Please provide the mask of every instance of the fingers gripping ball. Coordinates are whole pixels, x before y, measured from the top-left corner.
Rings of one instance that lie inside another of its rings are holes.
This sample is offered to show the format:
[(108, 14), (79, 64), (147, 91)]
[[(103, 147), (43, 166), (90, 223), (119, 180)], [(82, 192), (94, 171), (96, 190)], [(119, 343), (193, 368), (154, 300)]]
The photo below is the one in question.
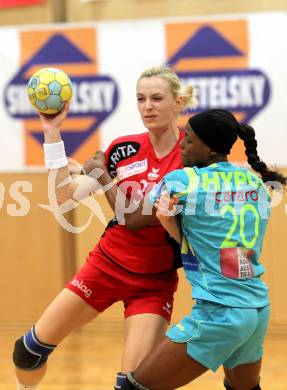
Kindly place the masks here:
[(32, 75), (28, 83), (27, 91), (30, 102), (36, 109), (36, 110), (46, 114), (56, 114), (62, 110), (64, 106), (64, 104), (70, 100), (72, 96), (72, 85), (69, 76), (62, 70), (55, 68), (42, 68)]

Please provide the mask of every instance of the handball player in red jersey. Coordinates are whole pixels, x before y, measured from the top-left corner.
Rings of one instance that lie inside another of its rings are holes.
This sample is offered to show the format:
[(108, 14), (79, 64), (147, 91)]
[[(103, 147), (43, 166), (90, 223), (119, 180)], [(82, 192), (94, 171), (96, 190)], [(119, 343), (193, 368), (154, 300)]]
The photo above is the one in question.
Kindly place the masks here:
[[(125, 340), (121, 371), (117, 375), (115, 389), (120, 389), (125, 379), (125, 373), (133, 371), (163, 336), (171, 317), (174, 293), (177, 287), (177, 271), (180, 261), (180, 249), (157, 221), (154, 211), (141, 213), (141, 226), (143, 219), (145, 227), (135, 230), (128, 230), (124, 224), (125, 218), (133, 218), (129, 208), (117, 203), (117, 192), (118, 186), (125, 192), (130, 206), (143, 208), (145, 196), (165, 174), (182, 166), (180, 144), (184, 134), (177, 127), (178, 114), (194, 103), (194, 92), (192, 86), (182, 86), (178, 77), (171, 69), (164, 67), (154, 67), (143, 71), (137, 83), (136, 93), (138, 109), (143, 123), (148, 131), (141, 134), (122, 136), (113, 141), (105, 153), (100, 152), (84, 163), (83, 170), (86, 174), (77, 181), (71, 178), (60, 129), (68, 111), (68, 107), (53, 118), (40, 114), (45, 138), (44, 150), (46, 167), (51, 170), (58, 170), (56, 180), (56, 194), (59, 204), (87, 197), (91, 191), (91, 181), (109, 188), (105, 194), (110, 205), (116, 212), (116, 216), (108, 225), (102, 237), (90, 253), (85, 264), (54, 300), (33, 327), (23, 336), (16, 341), (13, 356), (17, 379), (17, 389), (36, 389), (46, 370), (48, 356), (63, 339), (73, 330), (90, 322), (115, 302), (120, 301), (124, 302), (124, 328)], [(91, 176), (100, 169), (102, 173), (96, 180)], [(70, 181), (66, 186), (57, 186), (65, 180)]]

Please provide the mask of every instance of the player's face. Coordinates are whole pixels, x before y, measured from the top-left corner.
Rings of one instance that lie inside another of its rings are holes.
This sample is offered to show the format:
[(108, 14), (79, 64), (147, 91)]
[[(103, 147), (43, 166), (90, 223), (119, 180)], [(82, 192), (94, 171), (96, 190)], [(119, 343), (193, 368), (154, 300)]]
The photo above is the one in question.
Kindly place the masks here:
[(180, 109), (180, 98), (174, 98), (169, 85), (168, 81), (160, 77), (156, 76), (140, 79), (137, 85), (137, 104), (141, 117), (143, 123), (146, 128), (150, 130), (158, 130), (165, 129), (175, 124), (178, 113)]
[(183, 165), (189, 167), (196, 166), (201, 167), (209, 165), (210, 158), (212, 153), (210, 148), (197, 136), (188, 123), (186, 124), (185, 131), (185, 135), (181, 143), (181, 150)]

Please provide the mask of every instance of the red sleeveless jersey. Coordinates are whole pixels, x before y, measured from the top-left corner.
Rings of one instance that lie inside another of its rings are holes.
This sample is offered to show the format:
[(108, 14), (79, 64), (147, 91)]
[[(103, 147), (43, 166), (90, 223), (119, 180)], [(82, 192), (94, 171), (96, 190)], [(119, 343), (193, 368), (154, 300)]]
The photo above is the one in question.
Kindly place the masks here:
[[(98, 245), (102, 252), (114, 263), (130, 272), (140, 274), (152, 274), (170, 271), (178, 267), (180, 260), (180, 253), (177, 245), (174, 240), (170, 239), (167, 233), (160, 224), (147, 226), (137, 230), (129, 230), (123, 225), (119, 225), (116, 220), (112, 220), (109, 224)], [(110, 175), (118, 178), (118, 184), (128, 181), (136, 181), (140, 185), (133, 200), (141, 200), (145, 193), (149, 192), (155, 184), (159, 182), (163, 176), (169, 172), (182, 167), (182, 163), (180, 147), (180, 142), (184, 135), (181, 131), (180, 137), (176, 144), (169, 154), (161, 158), (156, 156), (152, 145), (150, 141), (149, 132), (140, 134), (124, 136), (116, 139), (112, 143), (108, 148), (105, 154)]]

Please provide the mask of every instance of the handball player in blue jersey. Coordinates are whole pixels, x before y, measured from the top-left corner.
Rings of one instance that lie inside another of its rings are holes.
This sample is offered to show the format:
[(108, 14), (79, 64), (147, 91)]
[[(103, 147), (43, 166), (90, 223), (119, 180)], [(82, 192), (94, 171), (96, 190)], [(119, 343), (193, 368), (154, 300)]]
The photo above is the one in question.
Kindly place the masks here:
[[(192, 311), (177, 324), (169, 329), (164, 340), (143, 361), (134, 373), (130, 373), (122, 389), (163, 390), (170, 390), (181, 387), (197, 378), (209, 369), (215, 372), (222, 364), (225, 374), (224, 385), (227, 390), (260, 390), (259, 378), (263, 352), (263, 344), (269, 320), (269, 305), (268, 288), (261, 278), (264, 272), (264, 266), (259, 262), (271, 204), (271, 195), (268, 188), (283, 190), (287, 179), (278, 172), (270, 170), (258, 155), (254, 129), (248, 125), (239, 123), (228, 110), (214, 109), (193, 116), (189, 119), (181, 145), (184, 168), (168, 173), (150, 194), (150, 199), (157, 209), (157, 216), (164, 227), (181, 245), (182, 259), (186, 277), (192, 288), (192, 297), (195, 301)], [(244, 141), (248, 163), (258, 175), (247, 169), (228, 162), (227, 156), (238, 137)]]

